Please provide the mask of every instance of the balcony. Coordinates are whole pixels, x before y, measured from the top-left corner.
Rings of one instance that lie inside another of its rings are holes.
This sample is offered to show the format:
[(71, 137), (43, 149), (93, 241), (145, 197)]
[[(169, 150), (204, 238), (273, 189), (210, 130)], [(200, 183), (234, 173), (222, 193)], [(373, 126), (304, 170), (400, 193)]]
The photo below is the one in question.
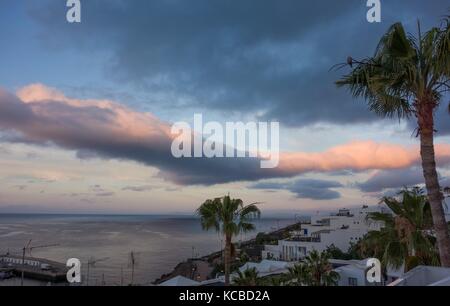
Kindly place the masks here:
[(287, 241), (304, 242), (309, 242), (320, 243), (321, 241), (320, 237), (314, 237), (308, 236), (310, 237), (299, 236), (295, 236), (285, 240), (287, 240)]

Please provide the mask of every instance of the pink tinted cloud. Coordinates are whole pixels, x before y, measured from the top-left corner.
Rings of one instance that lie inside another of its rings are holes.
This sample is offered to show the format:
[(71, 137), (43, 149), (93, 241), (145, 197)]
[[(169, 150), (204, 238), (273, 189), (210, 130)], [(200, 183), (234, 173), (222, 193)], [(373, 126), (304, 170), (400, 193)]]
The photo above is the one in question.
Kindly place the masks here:
[[(368, 141), (357, 141), (333, 147), (323, 152), (297, 152), (281, 154), (279, 167), (274, 169), (260, 169), (259, 159), (176, 159), (172, 157), (170, 150), (171, 143), (174, 136), (170, 134), (170, 124), (162, 121), (151, 113), (140, 113), (113, 101), (89, 99), (84, 100), (68, 98), (61, 92), (41, 84), (32, 84), (17, 91), (16, 96), (0, 90), (0, 129), (14, 131), (20, 134), (16, 141), (54, 144), (60, 147), (77, 151), (79, 156), (94, 156), (133, 160), (160, 169), (162, 177), (179, 184), (211, 184), (282, 177), (290, 177), (309, 172), (326, 172), (342, 170), (396, 169), (407, 168), (418, 164), (420, 160), (418, 147)], [(450, 144), (438, 144), (435, 148), (440, 165), (450, 162)]]
[(76, 109), (85, 109), (91, 107), (114, 115), (114, 121), (109, 123), (108, 128), (112, 131), (135, 138), (144, 138), (165, 135), (163, 136), (170, 137), (170, 129), (169, 125), (161, 121), (151, 113), (141, 113), (133, 111), (127, 107), (113, 101), (108, 100), (86, 99), (82, 100), (69, 98), (56, 89), (48, 87), (39, 83), (29, 85), (19, 89), (16, 94), (19, 99), (31, 107), (36, 114), (43, 116), (54, 116), (63, 115), (60, 113), (55, 113), (51, 112), (50, 108), (46, 105), (49, 101), (63, 105), (69, 106)]
[[(419, 145), (411, 146), (404, 146), (387, 143), (379, 143), (372, 141), (355, 141), (353, 142), (333, 147), (323, 152), (313, 153), (305, 153), (301, 152), (289, 153), (283, 153), (280, 157), (280, 164), (279, 168), (286, 171), (297, 173), (312, 171), (324, 172), (331, 171), (346, 170), (346, 169), (359, 171), (373, 169), (394, 169), (407, 168), (416, 165), (420, 162), (419, 149)], [(441, 165), (446, 164), (450, 162), (450, 145), (446, 144), (437, 144), (435, 149), (437, 158)]]

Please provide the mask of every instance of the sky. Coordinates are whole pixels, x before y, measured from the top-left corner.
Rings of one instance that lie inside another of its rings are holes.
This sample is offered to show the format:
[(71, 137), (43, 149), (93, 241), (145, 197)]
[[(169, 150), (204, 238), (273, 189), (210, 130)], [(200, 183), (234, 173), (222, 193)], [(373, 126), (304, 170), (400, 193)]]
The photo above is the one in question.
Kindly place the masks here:
[[(381, 36), (395, 22), (401, 22), (414, 35), (417, 31), (417, 19), (424, 30), (437, 25), (450, 8), (450, 2), (442, 0), (400, 0), (382, 1), (382, 23), (369, 23), (366, 19), (366, 0), (331, 1), (257, 0), (234, 1), (224, 0), (166, 1), (82, 0), (81, 23), (67, 23), (65, 0), (5, 0), (0, 2), (0, 182), (0, 212), (41, 213), (192, 213), (204, 200), (229, 194), (247, 203), (260, 202), (263, 214), (293, 214), (377, 204), (381, 196), (393, 194), (402, 187), (423, 184), (417, 139), (414, 135), (415, 122), (380, 118), (369, 112), (364, 101), (352, 98), (347, 90), (336, 88), (334, 82), (348, 70), (332, 70), (332, 66), (346, 61), (346, 57), (363, 58), (372, 55)], [(195, 113), (201, 113), (205, 121), (280, 122), (280, 163), (275, 169), (261, 169), (259, 158), (174, 158), (170, 151), (172, 141), (171, 124), (180, 121), (192, 122)], [(436, 148), (441, 185), (450, 185), (450, 118), (443, 105), (436, 114)], [(449, 104), (447, 95), (441, 103)]]

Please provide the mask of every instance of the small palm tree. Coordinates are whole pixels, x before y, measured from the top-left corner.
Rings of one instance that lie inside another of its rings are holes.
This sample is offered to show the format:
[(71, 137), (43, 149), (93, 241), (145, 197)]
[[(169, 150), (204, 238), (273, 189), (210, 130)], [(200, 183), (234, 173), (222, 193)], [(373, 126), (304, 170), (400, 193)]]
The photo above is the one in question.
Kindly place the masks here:
[(308, 268), (305, 264), (298, 264), (293, 267), (288, 269), (289, 271), (288, 276), (289, 274), (290, 281), (290, 285), (297, 286), (302, 286), (307, 285), (312, 283), (311, 278), (311, 274)]
[(255, 286), (259, 285), (260, 281), (256, 268), (251, 268), (253, 269), (248, 269), (243, 272), (242, 272), (238, 270), (237, 273), (238, 274), (237, 278), (233, 279), (233, 283), (238, 286)]
[(282, 274), (280, 275), (276, 275), (271, 277), (265, 278), (261, 280), (261, 285), (264, 286), (269, 286), (280, 287), (290, 285), (291, 281), (291, 278), (289, 274)]
[(327, 252), (318, 253), (320, 252), (314, 250), (305, 258), (305, 262), (311, 274), (312, 280), (311, 286), (332, 286), (337, 285), (339, 278), (339, 274), (333, 270), (329, 262), (330, 256)]
[(224, 263), (225, 269), (225, 284), (230, 285), (230, 268), (231, 260), (232, 240), (233, 236), (238, 236), (241, 232), (243, 233), (251, 231), (255, 229), (254, 225), (251, 221), (256, 218), (260, 218), (260, 211), (256, 205), (257, 203), (246, 205), (244, 205), (242, 200), (238, 199), (231, 199), (229, 195), (221, 198), (210, 199), (205, 201), (197, 210), (197, 214), (200, 216), (202, 228), (206, 230), (214, 229), (225, 237)]
[(430, 205), (422, 190), (418, 188), (411, 189), (413, 190), (406, 189), (400, 192), (401, 199), (390, 197), (385, 197), (381, 200), (393, 211), (394, 215), (385, 213), (372, 213), (368, 215), (369, 219), (384, 223), (384, 227), (379, 231), (372, 231), (368, 233), (360, 243), (362, 253), (367, 256), (372, 256), (380, 258), (384, 267), (390, 266), (398, 269), (401, 265), (405, 264), (405, 272), (419, 264), (432, 265), (439, 265), (439, 258), (435, 246), (435, 239), (429, 234), (432, 227), (432, 219)]
[(337, 286), (339, 279), (339, 274), (333, 270), (331, 265), (329, 262), (330, 256), (328, 252), (324, 251), (320, 253), (314, 249), (305, 259), (303, 263), (298, 264), (292, 268), (289, 269), (289, 275), (291, 279), (291, 284), (299, 286)]
[(383, 267), (392, 266), (390, 267), (398, 268), (403, 264), (406, 257), (407, 251), (405, 245), (399, 242), (397, 237), (393, 219), (389, 218), (374, 218), (374, 220), (383, 221), (385, 225), (380, 231), (372, 231), (366, 234), (363, 239), (359, 243), (359, 252), (362, 257), (373, 257), (378, 258), (381, 260)]
[(420, 140), (423, 173), (431, 209), (436, 236), (440, 254), (440, 259), (443, 266), (450, 267), (450, 238), (445, 218), (443, 206), (443, 197), (440, 187), (436, 167), (434, 144), (434, 114), (440, 103), (444, 93), (450, 91), (450, 16), (447, 16), (440, 27), (434, 27), (422, 36), (420, 25), (417, 37), (407, 33), (401, 23), (393, 24), (380, 41), (374, 56), (358, 62), (349, 56), (347, 63), (352, 67), (352, 71), (336, 83), (339, 87), (344, 86), (350, 90), (354, 97), (363, 97), (367, 102), (370, 110), (381, 116), (388, 117), (409, 118), (413, 116), (416, 118)]

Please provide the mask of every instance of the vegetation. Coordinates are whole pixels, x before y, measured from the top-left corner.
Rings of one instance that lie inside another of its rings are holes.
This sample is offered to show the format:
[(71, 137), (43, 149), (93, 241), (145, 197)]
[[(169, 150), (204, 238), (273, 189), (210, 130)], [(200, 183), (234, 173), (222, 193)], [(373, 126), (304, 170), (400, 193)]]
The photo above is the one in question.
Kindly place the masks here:
[(339, 87), (346, 86), (355, 97), (363, 97), (367, 102), (370, 110), (381, 116), (388, 117), (408, 118), (415, 117), (417, 122), (417, 136), (420, 136), (420, 150), (423, 172), (439, 250), (441, 264), (450, 268), (450, 238), (443, 208), (443, 195), (440, 188), (436, 167), (434, 144), (434, 112), (439, 107), (444, 93), (450, 91), (450, 15), (443, 20), (441, 26), (433, 28), (422, 34), (419, 23), (417, 36), (407, 34), (401, 22), (394, 24), (380, 40), (374, 56), (358, 61), (349, 57), (347, 63), (352, 68), (351, 72), (336, 83)]
[(358, 250), (358, 243), (356, 243), (350, 242), (350, 246), (347, 252), (344, 252), (333, 244), (328, 247), (327, 247), (326, 251), (329, 255), (330, 253), (331, 258), (336, 259), (349, 260), (356, 259), (358, 260), (363, 259), (360, 254)]
[(197, 214), (200, 215), (202, 228), (205, 230), (213, 229), (222, 234), (225, 238), (224, 262), (225, 284), (229, 286), (230, 280), (230, 272), (232, 245), (232, 237), (238, 235), (242, 232), (248, 232), (254, 230), (255, 226), (251, 221), (255, 218), (260, 218), (260, 211), (255, 203), (247, 205), (244, 205), (242, 200), (238, 199), (231, 199), (229, 195), (221, 198), (217, 198), (210, 200), (206, 200), (197, 210)]
[(268, 233), (260, 232), (262, 233), (258, 233), (255, 239), (255, 243), (258, 245), (265, 245), (269, 244), (271, 245), (275, 245), (279, 242), (277, 241), (280, 240), (284, 238), (287, 238), (287, 235), (277, 235), (272, 233)]
[(250, 269), (248, 269), (243, 272), (242, 272), (238, 270), (237, 273), (238, 276), (233, 281), (234, 284), (238, 286), (257, 286), (261, 284), (261, 280), (258, 276), (258, 271), (254, 268)]
[(300, 263), (289, 269), (289, 273), (264, 277), (259, 277), (255, 268), (249, 269), (243, 272), (237, 271), (237, 276), (233, 281), (235, 285), (242, 286), (335, 286), (338, 284), (339, 274), (333, 270), (329, 262), (330, 254), (325, 251), (321, 253), (314, 251), (307, 256), (304, 262)]
[(245, 251), (241, 251), (241, 253), (239, 257), (239, 261), (240, 265), (242, 265), (246, 263), (250, 260), (250, 258), (246, 252)]
[(333, 270), (329, 262), (330, 257), (331, 258), (329, 253), (325, 251), (320, 253), (314, 250), (305, 258), (304, 262), (296, 265), (292, 268), (289, 269), (289, 273), (291, 280), (291, 285), (304, 286), (337, 286), (339, 279), (339, 274)]
[(384, 222), (384, 227), (379, 231), (371, 231), (361, 240), (358, 247), (360, 254), (364, 257), (375, 257), (380, 259), (384, 267), (389, 267), (399, 268), (405, 263), (405, 272), (420, 264), (427, 265), (439, 265), (439, 256), (435, 244), (435, 238), (431, 235), (432, 223), (430, 204), (427, 199), (422, 190), (418, 188), (413, 189), (405, 189), (398, 194), (400, 199), (389, 197), (385, 197), (381, 200), (393, 211), (394, 215), (386, 213), (372, 213), (368, 216), (371, 220)]

